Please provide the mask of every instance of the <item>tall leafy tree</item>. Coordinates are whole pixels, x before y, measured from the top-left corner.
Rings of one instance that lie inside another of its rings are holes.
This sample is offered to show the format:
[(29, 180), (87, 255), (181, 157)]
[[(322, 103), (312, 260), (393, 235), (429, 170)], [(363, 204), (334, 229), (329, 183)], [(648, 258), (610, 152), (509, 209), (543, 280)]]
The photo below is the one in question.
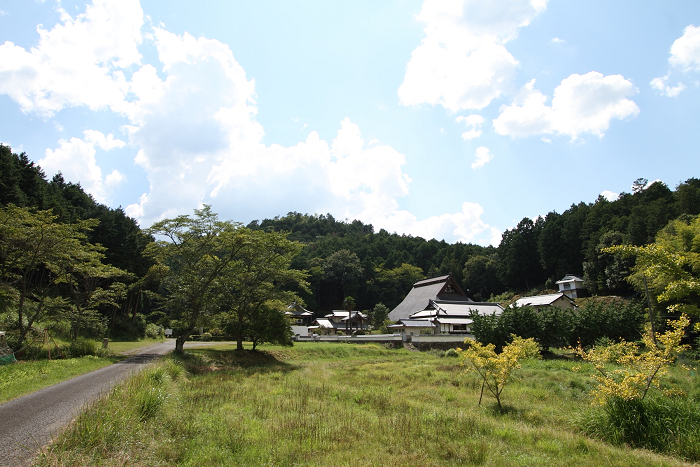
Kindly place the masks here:
[(162, 282), (166, 293), (165, 306), (179, 325), (179, 334), (176, 339), (176, 351), (181, 352), (185, 342), (200, 324), (206, 313), (216, 311), (214, 304), (217, 281), (224, 275), (229, 274), (246, 246), (247, 236), (240, 233), (241, 225), (230, 221), (221, 221), (206, 204), (202, 209), (195, 209), (194, 216), (182, 215), (172, 219), (166, 219), (152, 225), (147, 232), (159, 239), (147, 247), (151, 256), (170, 270)]
[[(227, 268), (222, 269), (215, 281), (216, 299), (220, 309), (227, 313), (228, 327), (235, 333), (238, 351), (243, 349), (243, 340), (248, 330), (254, 330), (253, 335), (261, 335), (260, 331), (263, 322), (275, 323), (277, 329), (286, 322), (285, 332), (289, 333), (289, 323), (278, 319), (283, 316), (282, 306), (275, 307), (271, 304), (289, 303), (302, 300), (294, 293), (288, 290), (293, 287), (305, 289), (309, 286), (306, 281), (306, 273), (290, 267), (292, 259), (302, 248), (301, 244), (288, 240), (285, 233), (256, 231), (245, 228), (238, 228), (232, 236), (237, 237), (235, 254)], [(265, 337), (265, 341), (272, 342), (269, 332)], [(277, 336), (282, 341), (284, 336)], [(276, 318), (275, 313), (281, 315)]]
[(73, 300), (70, 306), (82, 311), (94, 308), (98, 303), (111, 298), (111, 294), (96, 285), (102, 279), (112, 279), (125, 275), (125, 271), (103, 264), (104, 248), (87, 243), (88, 232), (97, 224), (97, 220), (87, 220), (69, 224), (56, 222), (57, 217), (49, 211), (36, 211), (11, 204), (0, 208), (0, 289), (4, 305), (17, 313), (18, 345), (21, 345), (34, 323), (41, 319), (54, 305), (67, 306), (66, 302), (55, 298), (59, 292), (57, 288), (61, 285), (70, 289)]

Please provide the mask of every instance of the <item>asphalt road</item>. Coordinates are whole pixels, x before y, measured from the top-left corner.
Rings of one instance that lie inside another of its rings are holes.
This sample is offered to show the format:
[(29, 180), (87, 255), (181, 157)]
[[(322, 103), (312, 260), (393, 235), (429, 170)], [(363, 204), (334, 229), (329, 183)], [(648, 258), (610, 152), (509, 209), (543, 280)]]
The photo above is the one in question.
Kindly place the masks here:
[(154, 359), (174, 350), (175, 340), (169, 341), (144, 348), (137, 354), (121, 362), (90, 372), (0, 405), (0, 467), (17, 467), (29, 465), (40, 448), (48, 444), (54, 436), (76, 416), (86, 404), (107, 393), (115, 383), (143, 367)]

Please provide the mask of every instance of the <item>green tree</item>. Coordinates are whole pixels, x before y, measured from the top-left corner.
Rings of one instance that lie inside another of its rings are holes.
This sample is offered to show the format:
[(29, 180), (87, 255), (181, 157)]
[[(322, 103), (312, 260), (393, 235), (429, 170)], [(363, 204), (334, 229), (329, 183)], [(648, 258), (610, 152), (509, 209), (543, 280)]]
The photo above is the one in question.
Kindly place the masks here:
[(264, 303), (259, 307), (255, 315), (254, 319), (250, 320), (245, 327), (244, 332), (247, 339), (252, 342), (254, 351), (259, 344), (266, 343), (287, 346), (293, 346), (291, 326), (289, 320), (282, 310), (284, 305), (283, 302), (273, 300)]
[(340, 249), (326, 258), (323, 264), (323, 268), (326, 280), (333, 283), (339, 284), (343, 299), (346, 297), (346, 289), (348, 285), (362, 274), (363, 270), (360, 260), (357, 254), (345, 249)]
[[(17, 313), (18, 347), (22, 344), (33, 324), (41, 319), (52, 308), (64, 308), (68, 306), (82, 316), (84, 312), (114, 298), (113, 289), (104, 289), (98, 286), (98, 282), (113, 279), (127, 274), (123, 270), (103, 264), (104, 248), (87, 242), (88, 232), (97, 224), (97, 220), (85, 220), (70, 224), (56, 222), (57, 217), (49, 211), (35, 211), (29, 208), (21, 208), (11, 204), (0, 208), (0, 274), (2, 302)], [(69, 305), (57, 295), (60, 287), (67, 288), (73, 300)]]
[(649, 287), (656, 295), (656, 300), (660, 303), (667, 303), (674, 311), (679, 310), (698, 315), (700, 308), (700, 216), (684, 220), (675, 220), (657, 234), (655, 243), (642, 246), (623, 245), (606, 248), (602, 251), (609, 253), (619, 253), (625, 256), (636, 256), (636, 262), (629, 280), (639, 290), (644, 290), (644, 278), (648, 279)]
[(400, 266), (392, 269), (385, 269), (381, 266), (375, 267), (375, 276), (373, 284), (377, 290), (377, 294), (380, 299), (393, 307), (399, 304), (410, 290), (415, 282), (425, 278), (421, 268), (403, 262)]
[(237, 238), (235, 254), (228, 267), (223, 269), (215, 281), (217, 294), (215, 298), (219, 309), (227, 313), (227, 320), (236, 337), (238, 351), (242, 350), (246, 329), (253, 327), (258, 319), (270, 317), (268, 308), (271, 301), (290, 303), (294, 301), (302, 303), (301, 299), (293, 292), (288, 290), (293, 287), (307, 290), (306, 273), (290, 267), (292, 259), (298, 254), (303, 246), (297, 242), (288, 240), (285, 233), (275, 232), (267, 232), (239, 227), (233, 235)]
[(179, 325), (179, 334), (176, 340), (176, 351), (181, 352), (185, 341), (194, 331), (207, 313), (218, 312), (215, 303), (215, 287), (222, 276), (230, 274), (246, 245), (247, 236), (241, 233), (241, 225), (228, 221), (220, 221), (217, 215), (211, 211), (211, 207), (206, 205), (201, 209), (195, 209), (193, 217), (184, 215), (154, 223), (147, 231), (152, 236), (164, 238), (148, 245), (147, 251), (153, 258), (168, 268), (169, 272), (162, 282), (166, 293), (165, 306)]

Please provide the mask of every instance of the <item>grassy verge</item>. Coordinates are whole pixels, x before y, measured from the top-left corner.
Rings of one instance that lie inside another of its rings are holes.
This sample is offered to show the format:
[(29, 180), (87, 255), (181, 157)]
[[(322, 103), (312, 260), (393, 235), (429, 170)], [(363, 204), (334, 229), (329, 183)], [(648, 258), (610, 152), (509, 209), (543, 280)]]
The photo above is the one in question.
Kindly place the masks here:
[(170, 356), (121, 385), (82, 415), (38, 460), (39, 466), (98, 465), (180, 465), (379, 466), (390, 465), (445, 466), (460, 465), (511, 466), (569, 465), (584, 466), (684, 466), (683, 461), (642, 450), (614, 446), (585, 437), (576, 426), (576, 416), (590, 407), (589, 391), (592, 383), (585, 369), (572, 373), (570, 361), (529, 361), (504, 392), (505, 409), (499, 412), (490, 399), (478, 406), (480, 383), (475, 377), (462, 375), (457, 360), (436, 354), (389, 350), (375, 345), (309, 344), (286, 348), (266, 347), (264, 352), (239, 352), (207, 348), (188, 351), (184, 357)]
[(76, 358), (56, 359), (54, 350), (54, 359), (50, 360), (46, 359), (32, 360), (27, 361), (21, 360), (17, 363), (0, 366), (0, 403), (11, 400), (86, 373), (109, 365), (125, 358), (122, 354), (126, 353), (142, 347), (163, 341), (161, 340), (146, 339), (141, 341), (125, 342), (110, 342), (109, 347), (110, 353), (103, 357), (87, 356)]
[(84, 357), (54, 360), (21, 361), (14, 364), (0, 366), (0, 403), (34, 392), (38, 390), (114, 363), (120, 359), (116, 357), (106, 358), (88, 356)]
[(163, 342), (165, 341), (162, 339), (143, 339), (136, 341), (110, 341), (108, 347), (108, 348), (112, 353), (119, 354), (129, 353), (139, 348)]

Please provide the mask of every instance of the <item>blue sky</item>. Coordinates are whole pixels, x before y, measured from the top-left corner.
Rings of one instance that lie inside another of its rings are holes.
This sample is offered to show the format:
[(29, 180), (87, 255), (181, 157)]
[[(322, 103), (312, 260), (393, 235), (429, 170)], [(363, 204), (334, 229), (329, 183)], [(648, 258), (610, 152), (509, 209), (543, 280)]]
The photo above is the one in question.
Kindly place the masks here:
[(38, 162), (50, 178), (58, 170), (109, 206), (122, 206), (144, 226), (209, 203), (223, 217), (242, 222), (295, 212), (330, 213), (340, 219), (358, 219), (393, 232), (456, 241), (497, 245), (502, 232), (524, 218), (564, 211), (573, 203), (594, 201), (601, 193), (612, 200), (640, 177), (675, 185), (700, 173), (700, 2), (515, 0), (483, 2), (475, 0), (299, 1), (217, 1), (95, 0), (91, 2), (0, 0), (0, 141)]

